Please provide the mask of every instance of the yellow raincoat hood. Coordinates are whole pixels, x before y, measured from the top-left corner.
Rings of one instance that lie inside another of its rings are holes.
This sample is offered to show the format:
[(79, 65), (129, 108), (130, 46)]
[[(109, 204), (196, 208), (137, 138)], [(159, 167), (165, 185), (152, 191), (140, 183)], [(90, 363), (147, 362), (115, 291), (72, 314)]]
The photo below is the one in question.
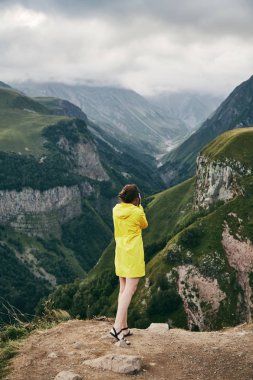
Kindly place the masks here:
[(122, 219), (126, 219), (133, 214), (133, 210), (134, 212), (136, 208), (136, 206), (130, 203), (118, 203), (114, 208), (113, 212), (115, 217)]

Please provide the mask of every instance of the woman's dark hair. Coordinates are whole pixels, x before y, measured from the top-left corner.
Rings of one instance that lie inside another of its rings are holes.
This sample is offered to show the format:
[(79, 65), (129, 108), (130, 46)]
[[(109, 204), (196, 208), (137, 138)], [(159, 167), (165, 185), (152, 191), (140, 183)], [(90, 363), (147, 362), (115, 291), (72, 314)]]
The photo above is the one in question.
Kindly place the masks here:
[(122, 201), (126, 203), (130, 203), (139, 196), (140, 191), (139, 191), (138, 187), (134, 184), (126, 184), (119, 193), (118, 196)]

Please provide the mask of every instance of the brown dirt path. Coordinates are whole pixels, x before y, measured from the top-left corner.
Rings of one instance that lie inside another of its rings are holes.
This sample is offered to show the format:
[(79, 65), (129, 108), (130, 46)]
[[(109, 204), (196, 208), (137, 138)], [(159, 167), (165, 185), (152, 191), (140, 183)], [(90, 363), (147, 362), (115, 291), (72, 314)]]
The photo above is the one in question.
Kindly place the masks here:
[[(129, 375), (124, 375), (98, 369), (94, 369), (82, 364), (85, 359), (92, 359), (107, 354), (119, 354), (140, 355), (143, 360), (143, 370), (138, 374), (130, 376), (131, 378), (161, 380), (253, 380), (253, 325), (239, 326), (239, 327), (218, 332), (191, 332), (179, 329), (174, 329), (161, 333), (157, 333), (142, 329), (131, 329), (134, 335), (129, 338), (131, 346), (124, 348), (114, 346), (115, 340), (108, 333), (112, 325), (112, 321), (80, 320), (69, 320), (47, 330), (33, 332), (27, 339), (20, 344), (19, 353), (11, 361), (11, 372), (7, 379), (12, 380), (53, 380), (57, 373), (64, 370), (71, 370), (87, 379), (115, 380), (129, 379)], [(48, 354), (54, 352), (57, 358), (49, 358)]]

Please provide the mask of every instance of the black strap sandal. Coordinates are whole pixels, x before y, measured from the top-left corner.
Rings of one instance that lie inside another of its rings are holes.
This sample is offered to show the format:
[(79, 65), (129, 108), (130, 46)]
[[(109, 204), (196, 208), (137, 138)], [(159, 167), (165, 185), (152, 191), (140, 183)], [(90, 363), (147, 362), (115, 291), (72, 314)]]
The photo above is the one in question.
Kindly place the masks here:
[(124, 336), (124, 337), (133, 335), (133, 334), (128, 327), (125, 327), (121, 329), (121, 331), (124, 330), (129, 330), (127, 334), (123, 334)]
[(123, 340), (127, 343), (125, 344), (130, 344), (130, 342), (126, 339), (125, 338), (123, 332), (122, 335), (123, 335), (122, 338), (119, 338), (118, 336), (122, 331), (121, 329), (118, 333), (114, 327), (112, 327), (113, 331), (114, 332), (110, 331), (110, 333), (113, 337), (117, 339), (117, 341)]

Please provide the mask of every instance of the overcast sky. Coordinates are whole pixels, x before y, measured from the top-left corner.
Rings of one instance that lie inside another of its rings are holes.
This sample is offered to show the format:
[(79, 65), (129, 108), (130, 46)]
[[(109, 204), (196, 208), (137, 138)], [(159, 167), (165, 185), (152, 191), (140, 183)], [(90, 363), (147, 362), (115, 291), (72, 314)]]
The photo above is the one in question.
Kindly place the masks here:
[(89, 0), (26, 0), (20, 1), (0, 0), (0, 79), (6, 82), (14, 80), (61, 81), (68, 83), (89, 83), (115, 85), (131, 88), (145, 95), (162, 91), (173, 91), (190, 90), (225, 95), (241, 82), (253, 74), (253, 0)]

